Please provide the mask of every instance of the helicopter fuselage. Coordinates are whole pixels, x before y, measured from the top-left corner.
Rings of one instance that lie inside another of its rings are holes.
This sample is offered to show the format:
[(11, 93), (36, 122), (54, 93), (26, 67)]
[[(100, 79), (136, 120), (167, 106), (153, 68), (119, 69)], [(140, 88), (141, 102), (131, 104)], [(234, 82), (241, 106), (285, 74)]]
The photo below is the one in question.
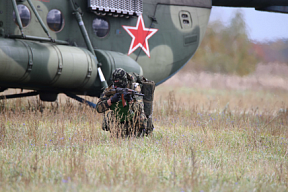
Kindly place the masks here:
[[(12, 1), (0, 1), (0, 87), (19, 88), (59, 92), (66, 91), (94, 96), (99, 96), (102, 90), (97, 72), (97, 63), (101, 62), (103, 73), (109, 84), (112, 70), (119, 65), (113, 63), (105, 67), (105, 61), (101, 61), (101, 56), (106, 54), (105, 59), (115, 60), (115, 52), (123, 56), (121, 66), (126, 67), (128, 71), (141, 73), (147, 78), (160, 84), (170, 77), (183, 67), (195, 53), (204, 36), (210, 14), (212, 4), (211, 0), (142, 0), (142, 11), (132, 14), (114, 10), (110, 11), (92, 8), (87, 6), (94, 1), (73, 0), (82, 9), (82, 18), (93, 47), (97, 53), (97, 61), (85, 51), (86, 45), (77, 21), (74, 16), (69, 0), (58, 1), (54, 0), (31, 0), (34, 6), (47, 28), (52, 39), (66, 41), (70, 45), (57, 45), (39, 40), (12, 39), (8, 37), (21, 34), (14, 11)], [(17, 1), (17, 5), (20, 6), (20, 14), (23, 25), (23, 32), (25, 36), (42, 37), (47, 37), (32, 9), (28, 1)], [(129, 61), (124, 60), (124, 56), (128, 57), (140, 65), (140, 69), (129, 68)], [(71, 58), (74, 53), (80, 57), (91, 57), (90, 64), (83, 59)], [(85, 80), (88, 67), (92, 68), (90, 80)], [(28, 74), (29, 60), (32, 60), (33, 66)], [(59, 59), (63, 64), (59, 75)], [(81, 78), (72, 78), (78, 75), (83, 74)], [(136, 0), (130, 1), (136, 4)], [(115, 0), (112, 2), (122, 2)], [(107, 4), (106, 7), (112, 6)]]

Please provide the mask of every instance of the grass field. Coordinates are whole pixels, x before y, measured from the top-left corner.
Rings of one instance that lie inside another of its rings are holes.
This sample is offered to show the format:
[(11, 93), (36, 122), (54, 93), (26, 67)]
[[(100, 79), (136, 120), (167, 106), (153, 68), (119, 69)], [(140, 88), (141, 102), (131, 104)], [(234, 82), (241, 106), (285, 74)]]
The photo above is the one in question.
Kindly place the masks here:
[(154, 105), (154, 118), (155, 130), (151, 137), (141, 138), (119, 139), (111, 137), (109, 133), (101, 130), (102, 115), (87, 107), (64, 97), (60, 97), (59, 105), (39, 102), (36, 98), (26, 99), (17, 99), (0, 102), (0, 190), (5, 191), (180, 191), (204, 191), (288, 191), (288, 112), (284, 109), (288, 108), (288, 91), (279, 88), (245, 89), (217, 88), (201, 86), (180, 86), (175, 78), (157, 88)]

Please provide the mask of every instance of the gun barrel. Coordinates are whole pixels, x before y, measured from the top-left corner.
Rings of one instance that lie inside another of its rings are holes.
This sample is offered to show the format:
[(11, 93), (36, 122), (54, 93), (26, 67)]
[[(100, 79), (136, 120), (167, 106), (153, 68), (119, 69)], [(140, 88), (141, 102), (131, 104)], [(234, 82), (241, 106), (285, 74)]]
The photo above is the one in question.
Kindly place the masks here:
[(126, 88), (113, 88), (115, 89), (110, 89), (109, 91), (105, 93), (106, 96), (110, 96), (116, 93), (119, 93), (124, 94), (125, 92), (133, 95), (143, 96), (144, 97), (145, 95), (134, 90)]
[[(134, 90), (130, 89), (127, 88), (126, 91), (132, 94), (140, 96), (144, 96), (144, 94), (142, 94)], [(124, 90), (124, 92), (125, 92), (125, 91)]]
[(140, 93), (136, 93), (135, 95), (142, 96), (144, 97), (145, 95)]

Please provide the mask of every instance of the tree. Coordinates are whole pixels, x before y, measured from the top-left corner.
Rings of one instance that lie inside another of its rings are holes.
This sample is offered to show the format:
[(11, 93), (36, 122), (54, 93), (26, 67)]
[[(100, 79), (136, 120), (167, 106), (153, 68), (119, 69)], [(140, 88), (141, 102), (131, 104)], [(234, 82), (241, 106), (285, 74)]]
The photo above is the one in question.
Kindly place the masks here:
[(242, 12), (239, 10), (237, 10), (234, 17), (230, 20), (230, 24), (228, 26), (224, 26), (221, 22), (217, 21), (209, 24), (203, 41), (195, 55), (192, 59), (192, 64), (188, 65), (185, 69), (201, 70), (229, 74), (246, 75), (254, 71), (257, 63), (259, 62), (259, 58), (253, 48), (253, 43), (249, 42), (246, 26)]

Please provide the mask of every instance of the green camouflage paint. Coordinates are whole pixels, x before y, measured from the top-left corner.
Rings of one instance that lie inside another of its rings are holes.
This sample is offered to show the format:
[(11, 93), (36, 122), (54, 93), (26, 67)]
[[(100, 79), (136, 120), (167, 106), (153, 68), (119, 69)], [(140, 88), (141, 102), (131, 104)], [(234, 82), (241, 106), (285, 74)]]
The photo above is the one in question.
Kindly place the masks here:
[[(135, 72), (159, 84), (165, 81), (183, 67), (195, 53), (204, 37), (210, 14), (212, 5), (261, 7), (270, 6), (288, 6), (287, 0), (260, 0), (249, 2), (242, 0), (233, 1), (223, 0), (200, 0), (143, 0), (143, 14), (138, 17), (134, 16), (129, 18), (108, 16), (98, 16), (88, 8), (88, 0), (74, 0), (80, 7), (83, 13), (83, 22), (90, 37), (97, 59), (88, 51), (80, 30), (77, 21), (72, 13), (72, 8), (69, 0), (31, 0), (39, 15), (48, 29), (52, 39), (67, 41), (70, 45), (58, 45), (54, 43), (45, 43), (38, 41), (16, 40), (7, 38), (11, 35), (21, 35), (19, 28), (13, 20), (13, 11), (12, 0), (2, 0), (0, 4), (0, 87), (15, 88), (60, 92), (69, 92), (82, 95), (100, 96), (102, 89), (97, 69), (100, 65), (106, 80), (110, 83), (112, 71), (116, 68), (122, 68), (130, 73)], [(16, 0), (17, 4), (25, 5), (30, 11), (31, 20), (27, 26), (23, 28), (24, 35), (48, 38), (26, 0)], [(60, 10), (64, 19), (64, 26), (57, 32), (53, 31), (48, 27), (47, 16), (50, 10)], [(94, 33), (92, 25), (93, 21), (96, 17), (106, 19), (109, 24), (109, 33), (103, 37), (99, 37)], [(142, 31), (148, 33), (136, 38), (132, 36)], [(136, 46), (131, 43), (134, 38), (135, 41), (144, 41)], [(144, 23), (139, 28), (138, 23)]]

